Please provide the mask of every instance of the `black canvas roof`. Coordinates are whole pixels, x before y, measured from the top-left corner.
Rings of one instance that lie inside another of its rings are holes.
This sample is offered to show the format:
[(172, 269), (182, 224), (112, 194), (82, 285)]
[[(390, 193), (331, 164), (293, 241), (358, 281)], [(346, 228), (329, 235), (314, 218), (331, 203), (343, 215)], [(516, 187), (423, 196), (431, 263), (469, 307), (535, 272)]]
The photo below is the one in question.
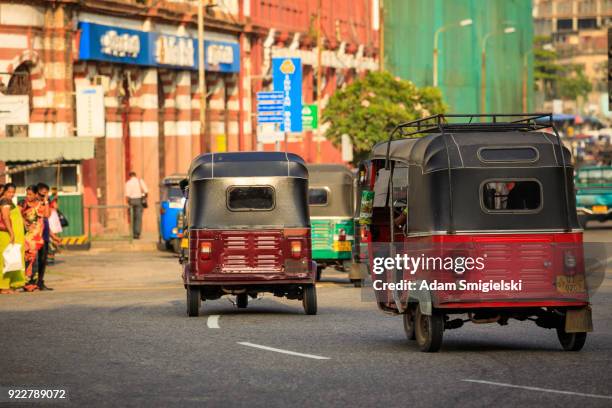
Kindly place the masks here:
[(304, 160), (296, 154), (283, 152), (230, 152), (226, 153), (209, 153), (200, 155), (193, 160), (189, 172), (190, 179), (195, 180), (230, 177), (277, 177), (308, 178), (308, 172)]
[[(563, 165), (563, 160), (560, 156), (556, 136), (543, 132), (477, 132), (430, 134), (416, 138), (392, 140), (389, 150), (389, 155), (392, 160), (398, 160), (422, 167), (423, 172), (429, 172), (451, 168), (520, 167), (555, 167)], [(536, 150), (536, 160), (530, 161), (487, 162), (482, 160), (479, 153), (483, 149), (512, 149), (527, 148)], [(387, 158), (388, 142), (377, 143), (373, 148), (370, 159), (383, 159)], [(569, 151), (564, 147), (565, 165), (571, 167), (571, 156)]]
[(339, 184), (352, 184), (352, 172), (345, 166), (341, 164), (308, 164), (307, 167), (309, 175), (310, 184), (322, 185)]

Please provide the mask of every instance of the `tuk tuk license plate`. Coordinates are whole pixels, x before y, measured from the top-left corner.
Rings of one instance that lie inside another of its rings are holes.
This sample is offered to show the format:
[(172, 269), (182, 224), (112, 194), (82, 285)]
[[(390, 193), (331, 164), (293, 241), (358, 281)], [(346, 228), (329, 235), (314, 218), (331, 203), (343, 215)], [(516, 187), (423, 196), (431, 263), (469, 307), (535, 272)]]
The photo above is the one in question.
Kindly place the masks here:
[(598, 206), (593, 206), (592, 209), (593, 213), (598, 214), (604, 214), (608, 212), (608, 207), (604, 205), (596, 205)]
[(187, 238), (183, 238), (182, 240), (181, 238), (181, 248), (186, 249), (190, 248), (189, 247), (189, 242)]
[(585, 283), (584, 276), (557, 276), (556, 281), (556, 285), (558, 292), (564, 293), (568, 293), (585, 292)]
[(337, 241), (333, 243), (333, 250), (336, 251), (351, 251), (352, 248), (351, 243), (350, 241)]

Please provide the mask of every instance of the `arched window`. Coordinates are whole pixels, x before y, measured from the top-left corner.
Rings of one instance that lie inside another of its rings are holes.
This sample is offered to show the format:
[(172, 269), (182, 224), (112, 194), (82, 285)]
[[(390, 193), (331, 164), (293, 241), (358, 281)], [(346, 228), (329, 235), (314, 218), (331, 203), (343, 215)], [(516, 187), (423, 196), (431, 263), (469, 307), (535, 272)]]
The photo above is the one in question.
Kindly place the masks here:
[[(17, 67), (13, 72), (4, 93), (6, 95), (28, 95), (29, 116), (32, 112), (32, 96), (31, 69), (31, 63), (27, 62), (24, 62)], [(28, 133), (28, 126), (22, 124), (16, 125), (7, 124), (5, 131), (7, 137), (27, 137)]]

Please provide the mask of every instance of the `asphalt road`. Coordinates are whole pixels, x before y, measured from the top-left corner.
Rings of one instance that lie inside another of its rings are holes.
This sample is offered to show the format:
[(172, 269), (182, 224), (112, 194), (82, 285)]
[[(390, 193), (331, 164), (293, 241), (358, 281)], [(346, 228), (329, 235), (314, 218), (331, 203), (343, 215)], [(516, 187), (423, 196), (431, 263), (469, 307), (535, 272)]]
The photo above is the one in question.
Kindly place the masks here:
[[(177, 260), (170, 254), (155, 252), (126, 253), (93, 251), (62, 254), (49, 273), (49, 283), (56, 291), (0, 296), (0, 387), (67, 389), (69, 400), (57, 402), (59, 406), (285, 406), (353, 406), (358, 407), (497, 406), (612, 406), (612, 264), (602, 285), (592, 298), (595, 330), (580, 353), (562, 352), (554, 331), (542, 329), (531, 322), (511, 321), (508, 326), (468, 324), (459, 330), (447, 331), (441, 352), (433, 354), (423, 353), (404, 337), (401, 318), (382, 314), (372, 302), (362, 301), (361, 291), (348, 285), (344, 274), (327, 269), (318, 287), (319, 315), (304, 316), (301, 303), (267, 296), (251, 302), (246, 310), (238, 309), (227, 299), (204, 302), (201, 317), (187, 319)], [(612, 228), (598, 228), (587, 233), (587, 240), (612, 242)]]

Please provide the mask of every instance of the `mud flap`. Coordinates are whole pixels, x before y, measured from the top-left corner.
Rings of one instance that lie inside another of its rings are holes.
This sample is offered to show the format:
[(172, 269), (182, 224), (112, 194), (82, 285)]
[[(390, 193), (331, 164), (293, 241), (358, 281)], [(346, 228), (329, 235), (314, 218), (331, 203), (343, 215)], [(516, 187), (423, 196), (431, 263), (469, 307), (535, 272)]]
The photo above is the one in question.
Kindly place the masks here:
[[(410, 302), (414, 301), (418, 301), (419, 307), (422, 315), (432, 316), (432, 300), (431, 293), (427, 290), (422, 290), (418, 289), (413, 291), (410, 291), (409, 300)], [(416, 287), (419, 288), (421, 285), (422, 280), (416, 280)]]
[(364, 275), (362, 275), (361, 268), (361, 264), (354, 261), (350, 263), (350, 268), (348, 268), (349, 278), (351, 280), (357, 280), (364, 279)]
[(592, 315), (592, 311), (590, 305), (580, 309), (571, 309), (567, 310), (565, 320), (565, 332), (570, 333), (589, 332), (593, 331)]

